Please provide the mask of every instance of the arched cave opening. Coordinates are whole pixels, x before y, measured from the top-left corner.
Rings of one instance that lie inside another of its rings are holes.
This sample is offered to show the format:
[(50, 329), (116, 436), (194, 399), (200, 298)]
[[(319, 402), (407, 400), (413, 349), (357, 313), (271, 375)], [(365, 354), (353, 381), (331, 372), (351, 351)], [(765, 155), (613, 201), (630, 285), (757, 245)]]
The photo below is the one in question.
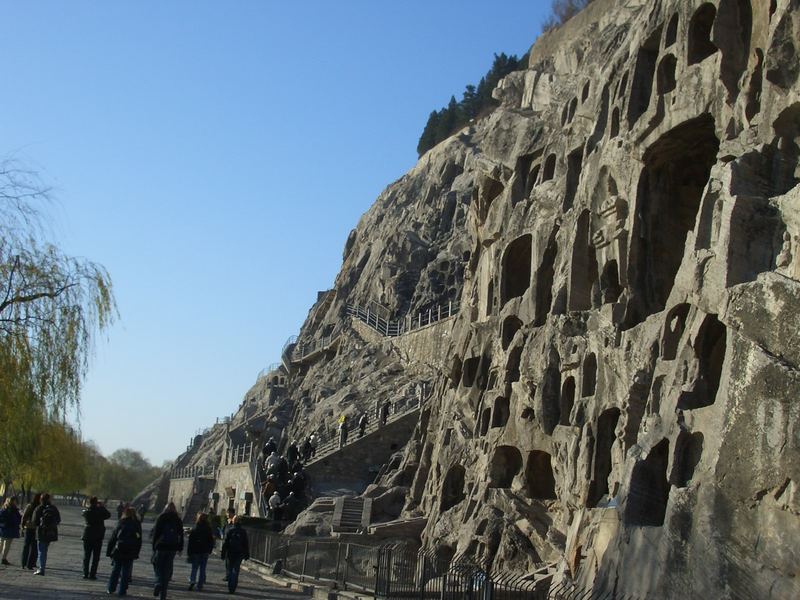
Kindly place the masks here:
[(598, 420), (593, 462), (593, 474), (586, 505), (591, 508), (596, 507), (609, 492), (608, 480), (612, 469), (612, 460), (611, 451), (616, 438), (616, 427), (621, 414), (619, 409), (611, 408), (603, 412)]
[(722, 54), (720, 69), (720, 77), (728, 92), (730, 100), (736, 99), (739, 92), (739, 81), (742, 74), (746, 69), (749, 60), (753, 18), (750, 0), (720, 0), (718, 13), (714, 22), (713, 31), (714, 39)]
[(510, 412), (508, 399), (503, 397), (499, 397), (495, 399), (492, 415), (492, 421), (491, 426), (494, 428), (504, 427), (508, 421)]
[(577, 219), (576, 226), (575, 242), (572, 251), (572, 256), (569, 285), (568, 307), (570, 311), (583, 311), (592, 309), (592, 300), (593, 290), (598, 278), (598, 267), (595, 248), (591, 242), (590, 221), (590, 211), (584, 209)]
[(532, 499), (547, 500), (552, 500), (556, 499), (555, 480), (551, 464), (551, 455), (546, 452), (540, 451), (531, 451), (528, 456), (525, 476), (527, 493)]
[(619, 135), (620, 113), (620, 109), (617, 107), (615, 107), (612, 112), (611, 119), (611, 123), (609, 137), (611, 140)]
[(502, 325), (501, 340), (503, 350), (507, 350), (510, 344), (513, 340), (516, 334), (521, 328), (523, 324), (521, 320), (514, 315), (505, 318)]
[(532, 237), (529, 233), (512, 241), (506, 249), (502, 262), (501, 297), (501, 305), (505, 305), (510, 299), (522, 296), (530, 286), (532, 257)]
[(600, 286), (602, 302), (604, 304), (613, 303), (617, 301), (622, 291), (619, 278), (619, 269), (616, 259), (612, 259), (607, 261), (603, 268), (600, 278)]
[(690, 434), (687, 432), (681, 432), (676, 443), (675, 457), (672, 475), (672, 482), (676, 487), (681, 488), (685, 487), (690, 483), (693, 478), (695, 470), (701, 459), (703, 448), (704, 438), (702, 433), (698, 432)]
[(522, 457), (520, 452), (516, 447), (510, 446), (499, 446), (495, 451), (490, 464), (490, 474), (489, 487), (494, 488), (510, 488), (514, 479), (520, 472), (522, 465)]
[(442, 487), (440, 497), (440, 512), (444, 512), (457, 505), (465, 499), (464, 487), (465, 483), (465, 470), (463, 466), (458, 465), (451, 466), (446, 475)]
[(478, 367), (481, 357), (477, 356), (466, 359), (463, 364), (463, 372), (462, 383), (464, 387), (471, 387), (474, 385), (478, 370)]
[(560, 358), (557, 352), (552, 352), (550, 358), (549, 363), (544, 373), (541, 386), (542, 390), (541, 398), (542, 402), (542, 408), (540, 412), (542, 428), (546, 434), (551, 435), (553, 431), (560, 421), (560, 399), (561, 383)]
[(657, 75), (657, 92), (661, 95), (671, 92), (676, 88), (676, 74), (677, 60), (674, 54), (667, 54), (659, 63)]
[(494, 282), (493, 280), (489, 282), (487, 287), (486, 304), (486, 315), (487, 317), (492, 315), (494, 311), (494, 299), (495, 301), (494, 292)]
[(653, 82), (655, 75), (661, 39), (661, 27), (650, 35), (639, 50), (633, 74), (632, 88), (629, 99), (627, 121), (630, 129), (648, 109), (652, 94)]
[(625, 514), (626, 524), (636, 526), (663, 526), (669, 494), (670, 485), (666, 477), (669, 455), (669, 440), (663, 439), (649, 451), (646, 458), (635, 465), (633, 469)]
[(562, 209), (565, 212), (571, 208), (573, 204), (580, 180), (580, 176), (582, 171), (583, 151), (583, 145), (570, 153), (567, 158), (567, 172), (565, 194)]
[(507, 363), (505, 379), (506, 383), (512, 383), (520, 380), (520, 371), (521, 357), (523, 350), (523, 345), (518, 345), (511, 350)]
[(556, 163), (556, 154), (549, 154), (544, 163), (542, 174), (542, 183), (553, 179), (555, 175)]
[(485, 436), (488, 432), (490, 426), (491, 418), (491, 414), (492, 410), (491, 407), (487, 407), (482, 411), (480, 423), (480, 435)]
[(595, 353), (588, 353), (584, 359), (582, 374), (582, 385), (581, 396), (584, 397), (593, 396), (596, 390), (597, 374), (597, 361)]
[(636, 212), (640, 217), (635, 224), (631, 239), (630, 275), (628, 279), (633, 285), (633, 297), (626, 320), (627, 328), (642, 322), (646, 317), (664, 309), (681, 263), (688, 234), (693, 231), (704, 190), (709, 180), (719, 147), (719, 141), (716, 136), (713, 117), (707, 114), (686, 122), (667, 132), (646, 151), (643, 158), (645, 165), (639, 180)]
[(484, 390), (488, 389), (490, 379), (489, 374), (491, 368), (492, 358), (487, 354), (482, 354), (480, 365), (476, 380), (476, 384), (480, 389)]
[(568, 376), (564, 382), (561, 390), (560, 401), (560, 414), (559, 425), (570, 425), (570, 415), (574, 404), (576, 387), (574, 377)]
[(547, 247), (537, 270), (535, 279), (536, 283), (536, 287), (534, 325), (538, 327), (544, 325), (552, 306), (553, 294), (553, 284), (555, 273), (555, 265), (558, 249), (556, 239), (558, 228), (555, 228), (551, 234)]
[(711, 40), (711, 36), (712, 30), (716, 16), (716, 7), (710, 3), (703, 3), (696, 11), (692, 17), (689, 25), (687, 63), (691, 65), (699, 63), (717, 52), (718, 48)]
[(667, 316), (662, 337), (661, 354), (662, 360), (672, 360), (676, 358), (679, 343), (684, 331), (686, 319), (691, 305), (684, 303), (677, 305), (670, 310)]
[(727, 340), (727, 329), (724, 324), (720, 322), (715, 314), (709, 314), (705, 318), (701, 326), (694, 344), (695, 354), (699, 363), (698, 376), (692, 391), (682, 393), (678, 402), (678, 408), (688, 410), (711, 406), (715, 402), (719, 387), (726, 350)]
[(460, 356), (455, 356), (452, 361), (450, 371), (451, 387), (455, 388), (461, 381), (462, 377), (462, 362)]
[(676, 42), (677, 38), (677, 31), (679, 23), (679, 14), (675, 13), (671, 18), (668, 24), (665, 35), (665, 40), (664, 44), (665, 48), (672, 46)]

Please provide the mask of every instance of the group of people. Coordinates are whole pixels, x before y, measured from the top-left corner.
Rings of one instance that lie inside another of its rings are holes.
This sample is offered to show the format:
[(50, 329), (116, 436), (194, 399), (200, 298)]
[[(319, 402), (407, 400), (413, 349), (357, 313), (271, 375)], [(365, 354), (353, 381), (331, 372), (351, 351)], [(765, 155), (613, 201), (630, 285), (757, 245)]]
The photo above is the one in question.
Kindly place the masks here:
[[(21, 563), (23, 568), (33, 570), (35, 575), (45, 576), (49, 544), (58, 540), (58, 527), (62, 518), (48, 493), (36, 495), (23, 512), (18, 509), (16, 497), (8, 497), (0, 511), (0, 551), (3, 565), (11, 565), (7, 558), (12, 542), (24, 532), (24, 538)], [(133, 562), (139, 558), (142, 545), (141, 511), (138, 515), (134, 507), (123, 504), (123, 509), (107, 543), (106, 554), (113, 561), (106, 592), (125, 597), (132, 578)], [(152, 561), (155, 577), (154, 596), (166, 600), (168, 584), (172, 578), (175, 555), (184, 550), (184, 527), (174, 504), (170, 502), (156, 520), (151, 534), (152, 546)], [(112, 515), (96, 497), (92, 497), (82, 515), (85, 523), (82, 535), (84, 549), (83, 568), (83, 579), (97, 580), (97, 572), (106, 531), (105, 522)], [(206, 568), (208, 559), (214, 548), (217, 535), (205, 513), (199, 513), (189, 534), (186, 546), (188, 562), (192, 563), (188, 589), (201, 591), (206, 581)], [(221, 535), (222, 539), (221, 557), (225, 560), (228, 592), (234, 593), (237, 587), (241, 561), (249, 559), (249, 544), (246, 531), (242, 527), (238, 516), (231, 510)]]
[(7, 566), (11, 564), (7, 559), (13, 540), (22, 536), (24, 531), (24, 537), (21, 564), (23, 568), (34, 571), (34, 575), (45, 575), (49, 544), (58, 540), (58, 526), (61, 520), (60, 514), (56, 506), (51, 501), (50, 494), (44, 493), (35, 496), (32, 502), (27, 505), (22, 513), (19, 508), (15, 497), (7, 498), (0, 512), (0, 547), (2, 551), (2, 564)]
[(294, 440), (287, 447), (285, 456), (278, 454), (277, 444), (272, 437), (266, 442), (262, 450), (261, 476), (262, 480), (261, 491), (261, 497), (266, 499), (268, 511), (267, 517), (275, 521), (292, 521), (302, 509), (305, 501), (306, 479), (303, 466), (303, 461), (307, 461), (313, 457), (316, 447), (315, 436), (311, 435), (300, 447)]
[[(339, 418), (337, 430), (338, 436), (338, 446), (341, 450), (347, 443), (350, 427), (350, 421), (347, 415), (342, 414)], [(385, 400), (376, 406), (376, 416), (379, 426), (383, 426), (387, 423), (391, 408), (391, 404), (389, 400)], [(360, 416), (357, 422), (359, 433), (359, 438), (364, 437), (369, 422), (369, 418), (367, 412), (363, 412)]]

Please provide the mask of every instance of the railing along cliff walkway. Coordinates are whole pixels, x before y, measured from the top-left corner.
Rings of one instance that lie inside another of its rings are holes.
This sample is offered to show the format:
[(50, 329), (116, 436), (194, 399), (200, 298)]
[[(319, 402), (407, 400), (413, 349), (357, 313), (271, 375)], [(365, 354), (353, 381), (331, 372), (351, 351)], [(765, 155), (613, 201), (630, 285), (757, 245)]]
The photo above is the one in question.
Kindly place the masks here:
[(400, 320), (393, 321), (383, 317), (368, 306), (365, 307), (357, 304), (347, 304), (347, 314), (364, 323), (382, 335), (390, 337), (396, 337), (435, 323), (453, 316), (459, 312), (459, 303), (450, 302), (443, 305), (439, 305), (419, 313), (415, 316), (409, 315)]
[(379, 415), (371, 416), (365, 430), (364, 436), (359, 436), (359, 427), (356, 419), (349, 420), (347, 425), (348, 433), (345, 444), (340, 448), (340, 439), (338, 430), (334, 433), (320, 438), (313, 458), (307, 462), (306, 466), (310, 465), (327, 457), (345, 447), (361, 439), (367, 438), (371, 434), (377, 432), (383, 427), (419, 410), (421, 403), (421, 398), (416, 395), (399, 399), (393, 404), (387, 417), (386, 424), (382, 423)]

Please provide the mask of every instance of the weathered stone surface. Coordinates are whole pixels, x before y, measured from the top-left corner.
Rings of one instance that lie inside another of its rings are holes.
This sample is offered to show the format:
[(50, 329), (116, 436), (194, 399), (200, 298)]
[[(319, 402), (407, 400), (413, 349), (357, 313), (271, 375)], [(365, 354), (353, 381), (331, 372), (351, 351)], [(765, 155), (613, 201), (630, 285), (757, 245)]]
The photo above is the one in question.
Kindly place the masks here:
[[(377, 403), (427, 390), (416, 426), (402, 453), (378, 474), (379, 519), (395, 520), (396, 493), (405, 494), (399, 522), (427, 521), (419, 541), (446, 554), (465, 553), (498, 569), (528, 572), (545, 562), (562, 577), (640, 597), (786, 598), (800, 596), (796, 575), (800, 521), (797, 494), (800, 460), (797, 316), (800, 305), (800, 170), (800, 90), (797, 83), (798, 1), (597, 0), (563, 27), (540, 38), (531, 50), (529, 69), (508, 76), (494, 92), (502, 106), (428, 152), (409, 173), (387, 188), (347, 238), (341, 271), (332, 290), (320, 295), (300, 333), (298, 345), (329, 348), (290, 365), (287, 394), (275, 405), (294, 407), (286, 439), (331, 432), (339, 415), (375, 414)], [(388, 339), (349, 315), (347, 305), (369, 306), (373, 316), (406, 322), (435, 306), (460, 303), (459, 315), (416, 333)], [(307, 530), (323, 531), (308, 511), (300, 518)]]

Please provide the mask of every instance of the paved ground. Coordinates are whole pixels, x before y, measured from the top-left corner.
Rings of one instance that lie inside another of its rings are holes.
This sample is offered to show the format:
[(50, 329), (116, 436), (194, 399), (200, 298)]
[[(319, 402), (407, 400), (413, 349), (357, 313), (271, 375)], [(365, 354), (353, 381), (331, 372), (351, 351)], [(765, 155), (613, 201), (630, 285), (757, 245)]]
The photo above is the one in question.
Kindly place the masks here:
[[(0, 566), (0, 598), (12, 600), (82, 600), (107, 597), (106, 588), (111, 567), (110, 560), (104, 556), (105, 547), (98, 571), (98, 579), (94, 581), (82, 579), (82, 563), (83, 549), (81, 539), (82, 521), (78, 507), (60, 507), (62, 522), (59, 528), (59, 541), (51, 544), (48, 555), (47, 574), (41, 577), (19, 567), (22, 547), (21, 539), (15, 540), (8, 558), (13, 566)], [(216, 555), (209, 558), (206, 585), (203, 592), (187, 591), (190, 567), (184, 554), (176, 556), (173, 579), (169, 589), (168, 598), (183, 599), (228, 596), (226, 584), (222, 580), (224, 573), (223, 561)], [(303, 594), (272, 586), (250, 573), (242, 572), (235, 597), (251, 599), (292, 600), (309, 597)], [(150, 557), (149, 533), (152, 523), (146, 521), (143, 528), (145, 541), (140, 559), (134, 562), (133, 582), (128, 591), (128, 598), (153, 598), (152, 592), (154, 580)], [(111, 519), (107, 523), (106, 540), (110, 534)]]

